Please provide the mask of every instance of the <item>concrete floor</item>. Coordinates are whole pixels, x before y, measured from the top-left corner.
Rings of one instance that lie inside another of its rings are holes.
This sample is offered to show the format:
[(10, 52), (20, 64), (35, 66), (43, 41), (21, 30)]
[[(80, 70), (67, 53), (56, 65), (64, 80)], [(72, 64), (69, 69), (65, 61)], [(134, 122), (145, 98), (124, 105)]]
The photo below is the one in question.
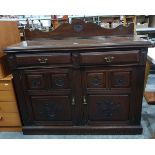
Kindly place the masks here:
[[(0, 139), (148, 139), (153, 138), (153, 136), (155, 132), (155, 105), (149, 105), (147, 104), (145, 99), (143, 99), (142, 116), (141, 123), (143, 127), (143, 131), (142, 135), (23, 135), (22, 132), (0, 132)], [(149, 90), (154, 91), (155, 89), (155, 75), (149, 75), (148, 81), (147, 83), (146, 90)]]

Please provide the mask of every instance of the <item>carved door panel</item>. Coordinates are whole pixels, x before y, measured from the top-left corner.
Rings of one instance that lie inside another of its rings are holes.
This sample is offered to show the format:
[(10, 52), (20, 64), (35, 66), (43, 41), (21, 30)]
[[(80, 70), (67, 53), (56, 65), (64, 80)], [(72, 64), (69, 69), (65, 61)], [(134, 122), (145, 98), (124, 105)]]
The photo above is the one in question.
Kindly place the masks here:
[(114, 89), (117, 88), (130, 88), (131, 86), (131, 82), (133, 74), (131, 69), (128, 69), (124, 70), (114, 70), (110, 71), (110, 80), (111, 78), (110, 83), (110, 88)]
[(110, 121), (128, 121), (129, 119), (129, 96), (127, 95), (88, 95), (87, 101), (89, 105), (88, 106), (88, 123)]
[(22, 82), (24, 90), (35, 90), (46, 89), (46, 77), (44, 72), (24, 72), (23, 75)]
[(72, 89), (72, 83), (71, 79), (72, 81), (72, 76), (71, 72), (67, 70), (68, 71), (61, 70), (58, 72), (53, 72), (55, 71), (50, 72), (50, 88), (56, 90), (63, 90), (63, 89), (67, 90)]
[(46, 121), (52, 120), (56, 121), (65, 120), (71, 120), (71, 115), (70, 102), (68, 97), (66, 96), (42, 96), (44, 97), (36, 96), (32, 96), (31, 99), (32, 108), (34, 113), (34, 119), (40, 121)]
[(72, 70), (70, 69), (41, 69), (39, 70), (27, 70), (22, 73), (22, 83), (24, 90), (58, 90), (67, 90), (65, 89), (71, 90), (72, 88), (72, 80), (71, 82), (72, 74)]
[(51, 96), (31, 96), (29, 99), (28, 105), (30, 109), (29, 110), (32, 121), (37, 125), (71, 125), (74, 123), (72, 122), (74, 116), (73, 109), (71, 101), (70, 96), (64, 95), (65, 96), (53, 95), (55, 96), (49, 95)]
[(82, 80), (83, 86), (87, 92), (87, 90), (97, 89), (101, 89), (104, 90), (106, 89), (108, 84), (107, 81), (107, 72), (104, 70), (88, 69), (90, 70), (86, 69), (88, 70), (84, 70), (82, 73)]

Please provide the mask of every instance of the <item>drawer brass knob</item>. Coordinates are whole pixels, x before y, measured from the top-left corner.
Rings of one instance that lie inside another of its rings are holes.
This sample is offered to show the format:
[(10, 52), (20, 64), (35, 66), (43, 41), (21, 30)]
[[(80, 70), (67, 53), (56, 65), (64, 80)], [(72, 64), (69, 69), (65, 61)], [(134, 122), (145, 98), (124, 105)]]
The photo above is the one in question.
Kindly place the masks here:
[(111, 56), (106, 56), (108, 57), (104, 57), (104, 60), (108, 63), (112, 62), (115, 57)]
[(43, 64), (47, 63), (48, 59), (46, 58), (38, 58), (39, 63)]
[(4, 120), (3, 119), (2, 115), (1, 117), (0, 115), (0, 121)]
[(86, 98), (84, 95), (83, 100), (83, 105), (87, 105)]
[(75, 99), (76, 98), (72, 97), (72, 105), (75, 105)]

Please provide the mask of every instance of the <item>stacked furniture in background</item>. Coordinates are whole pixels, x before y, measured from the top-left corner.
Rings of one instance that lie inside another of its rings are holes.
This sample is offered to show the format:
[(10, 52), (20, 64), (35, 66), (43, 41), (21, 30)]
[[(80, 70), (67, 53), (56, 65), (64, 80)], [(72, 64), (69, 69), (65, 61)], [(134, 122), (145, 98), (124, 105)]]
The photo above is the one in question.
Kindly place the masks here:
[(16, 100), (16, 98), (12, 81), (13, 77), (10, 73), (9, 69), (8, 69), (6, 56), (3, 52), (2, 50), (7, 46), (12, 44), (20, 42), (20, 37), (18, 28), (16, 22), (1, 21), (0, 24), (0, 131), (20, 131), (21, 129), (21, 123), (17, 105)]
[(18, 131), (22, 130), (20, 128), (21, 125), (20, 118), (16, 101), (16, 99), (13, 86), (12, 79), (13, 78), (12, 75), (8, 75), (8, 76), (2, 79), (0, 79), (0, 111), (0, 131)]

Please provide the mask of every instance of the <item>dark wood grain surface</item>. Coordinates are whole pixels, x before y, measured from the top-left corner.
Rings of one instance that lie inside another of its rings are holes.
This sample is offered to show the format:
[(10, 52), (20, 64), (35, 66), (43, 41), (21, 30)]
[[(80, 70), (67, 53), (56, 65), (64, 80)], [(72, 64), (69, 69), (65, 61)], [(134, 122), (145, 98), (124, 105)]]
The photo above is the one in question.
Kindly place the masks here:
[(89, 37), (86, 39), (82, 39), (80, 36), (79, 38), (75, 37), (66, 38), (61, 40), (46, 39), (31, 41), (24, 41), (18, 44), (13, 45), (6, 48), (5, 51), (5, 52), (9, 52), (16, 51), (16, 52), (24, 50), (24, 51), (35, 50), (39, 49), (40, 50), (52, 50), (50, 51), (57, 50), (74, 50), (85, 49), (89, 49), (102, 48), (100, 49), (109, 48), (115, 48), (119, 46), (119, 48), (124, 47), (147, 47), (152, 45), (151, 42), (148, 41), (137, 37), (119, 36), (108, 37), (102, 36), (98, 36), (94, 37)]

